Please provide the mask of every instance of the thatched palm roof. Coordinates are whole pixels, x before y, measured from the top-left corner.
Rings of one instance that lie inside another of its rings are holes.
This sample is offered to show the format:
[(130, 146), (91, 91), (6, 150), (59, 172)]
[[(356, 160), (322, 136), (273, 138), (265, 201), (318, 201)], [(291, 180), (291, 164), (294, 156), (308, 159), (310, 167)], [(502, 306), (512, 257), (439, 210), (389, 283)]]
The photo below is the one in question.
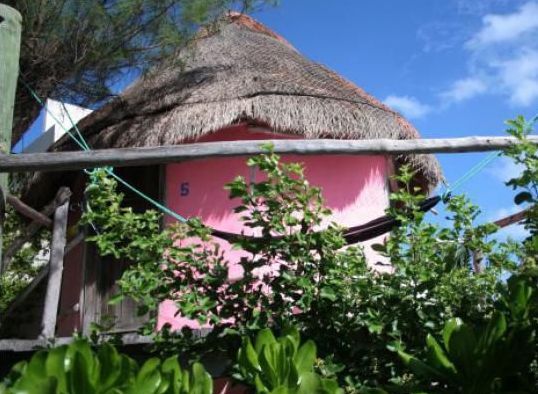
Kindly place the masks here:
[[(356, 86), (325, 67), (306, 58), (282, 38), (249, 17), (241, 14), (231, 14), (222, 20), (217, 29), (202, 31), (189, 47), (181, 52), (177, 63), (161, 67), (136, 82), (117, 98), (81, 121), (79, 127), (93, 148), (152, 146), (180, 144), (239, 122), (248, 122), (266, 126), (275, 131), (310, 138), (361, 139), (383, 138), (406, 139), (420, 138), (418, 132), (401, 116)], [(418, 171), (417, 181), (431, 190), (441, 178), (440, 166), (432, 155), (399, 157), (399, 162), (408, 161)], [(71, 150), (77, 147), (65, 136), (53, 146), (51, 150)]]

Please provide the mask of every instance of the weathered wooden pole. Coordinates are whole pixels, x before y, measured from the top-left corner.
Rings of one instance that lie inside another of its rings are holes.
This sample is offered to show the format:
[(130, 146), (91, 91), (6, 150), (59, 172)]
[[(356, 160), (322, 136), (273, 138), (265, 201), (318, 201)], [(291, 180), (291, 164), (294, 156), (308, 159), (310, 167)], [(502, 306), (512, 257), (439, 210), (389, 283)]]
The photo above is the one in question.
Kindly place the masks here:
[(61, 285), (63, 273), (67, 226), (69, 210), (69, 199), (55, 209), (50, 256), (48, 281), (43, 310), (41, 333), (40, 337), (48, 339), (54, 337), (58, 313)]
[[(11, 138), (13, 119), (14, 102), (18, 76), (21, 33), (21, 23), (22, 19), (20, 13), (16, 10), (4, 4), (0, 4), (0, 153), (9, 154), (11, 147)], [(2, 261), (2, 251), (3, 225), (5, 213), (5, 197), (8, 192), (8, 174), (0, 174), (0, 262)], [(0, 263), (0, 274), (3, 271)]]
[[(14, 155), (4, 155), (0, 153), (0, 172), (49, 171), (63, 171), (110, 166), (118, 167), (160, 164), (214, 157), (223, 157), (260, 154), (266, 152), (261, 146), (269, 143), (273, 145), (275, 154), (317, 155), (329, 154), (354, 155), (387, 154), (394, 155), (411, 154), (480, 152), (504, 150), (521, 142), (513, 137), (467, 137), (465, 138), (396, 140), (392, 139), (354, 140), (317, 139), (307, 140), (257, 140), (214, 142), (148, 147), (100, 149), (89, 151), (76, 151), (33, 153), (26, 153)], [(527, 141), (538, 145), (538, 136), (529, 136)]]

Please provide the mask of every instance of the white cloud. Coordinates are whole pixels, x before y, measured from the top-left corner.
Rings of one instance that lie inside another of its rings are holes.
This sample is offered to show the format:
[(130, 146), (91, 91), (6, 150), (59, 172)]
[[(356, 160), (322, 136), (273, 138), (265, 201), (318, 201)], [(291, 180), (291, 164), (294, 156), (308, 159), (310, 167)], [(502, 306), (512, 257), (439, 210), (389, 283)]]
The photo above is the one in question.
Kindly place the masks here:
[(510, 100), (513, 104), (527, 106), (533, 103), (538, 97), (538, 50), (525, 48), (521, 52), (517, 57), (502, 61), (495, 65), (499, 72), (499, 75), (503, 85), (509, 93)]
[(464, 45), (469, 55), (468, 66), (469, 72), (467, 76), (454, 82), (448, 90), (439, 94), (443, 105), (464, 101), (483, 93), (496, 94), (506, 97), (508, 102), (514, 106), (525, 107), (532, 105), (538, 100), (538, 0), (533, 0), (525, 3), (513, 11), (508, 13), (486, 14), (482, 19), (482, 25)]
[(493, 166), (488, 169), (488, 173), (495, 178), (502, 182), (506, 182), (511, 179), (519, 176), (523, 170), (523, 166), (517, 164), (512, 160), (506, 157), (502, 157), (497, 160)]
[(482, 29), (467, 42), (467, 46), (472, 49), (489, 45), (513, 41), (525, 34), (538, 30), (538, 2), (532, 1), (521, 6), (516, 12), (509, 14), (491, 14), (485, 15), (482, 19)]
[(466, 26), (463, 22), (458, 20), (459, 21), (435, 21), (422, 25), (418, 30), (416, 34), (418, 41), (422, 43), (422, 50), (427, 53), (430, 52), (441, 52), (449, 50), (459, 46), (468, 39), (468, 34)]
[(455, 103), (470, 99), (487, 91), (487, 87), (486, 83), (482, 80), (476, 77), (469, 77), (467, 78), (461, 79), (454, 82), (447, 91), (441, 93), (440, 96), (445, 103), (446, 104)]
[(395, 110), (401, 112), (405, 116), (411, 119), (421, 118), (427, 114), (431, 111), (431, 107), (428, 105), (422, 103), (414, 97), (409, 96), (405, 96), (389, 95), (384, 101), (385, 104)]

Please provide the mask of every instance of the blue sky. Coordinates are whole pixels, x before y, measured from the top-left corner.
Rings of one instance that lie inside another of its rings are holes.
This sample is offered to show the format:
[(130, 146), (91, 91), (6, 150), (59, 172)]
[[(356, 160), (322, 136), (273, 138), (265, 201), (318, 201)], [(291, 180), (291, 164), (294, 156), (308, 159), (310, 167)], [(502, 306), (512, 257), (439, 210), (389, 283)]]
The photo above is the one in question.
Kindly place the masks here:
[[(519, 114), (530, 118), (538, 113), (538, 0), (384, 0), (368, 1), (346, 0), (281, 0), (279, 7), (266, 9), (253, 16), (283, 36), (306, 56), (333, 69), (407, 117), (418, 129), (424, 137), (434, 138), (479, 135), (504, 135), (504, 121)], [(519, 170), (507, 160), (499, 158), (458, 190), (468, 195), (484, 211), (480, 220), (492, 220), (519, 210), (512, 202), (514, 193), (502, 183)], [(483, 158), (486, 154), (458, 154), (454, 155), (438, 155), (448, 182), (454, 182), (473, 165)], [(513, 227), (502, 233), (519, 237), (523, 230)]]

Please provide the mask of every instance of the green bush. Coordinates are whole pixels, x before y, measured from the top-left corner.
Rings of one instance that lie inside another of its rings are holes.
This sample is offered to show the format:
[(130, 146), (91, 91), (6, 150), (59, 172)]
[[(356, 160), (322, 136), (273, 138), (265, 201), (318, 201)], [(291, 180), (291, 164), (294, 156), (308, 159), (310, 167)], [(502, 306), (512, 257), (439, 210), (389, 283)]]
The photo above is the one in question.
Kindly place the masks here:
[(330, 394), (338, 394), (343, 393), (335, 380), (323, 378), (313, 371), (316, 360), (316, 345), (310, 340), (301, 344), (299, 332), (295, 329), (286, 330), (277, 340), (269, 329), (264, 329), (259, 332), (253, 345), (248, 337), (244, 338), (238, 353), (237, 362), (238, 373), (234, 377), (255, 387), (257, 394), (305, 394), (309, 393)]
[(190, 370), (182, 370), (175, 356), (162, 361), (156, 358), (149, 359), (140, 368), (134, 360), (123, 354), (119, 354), (113, 346), (105, 343), (95, 352), (86, 339), (76, 339), (70, 344), (36, 352), (28, 362), (24, 361), (15, 365), (0, 387), (0, 393), (13, 394), (125, 394), (213, 394), (213, 385), (211, 377), (200, 364), (195, 363)]
[(485, 327), (474, 327), (457, 318), (449, 320), (444, 327), (441, 344), (431, 335), (427, 335), (427, 359), (422, 361), (403, 351), (398, 351), (404, 361), (423, 383), (430, 392), (458, 392), (468, 394), (476, 394), (530, 392), (536, 388), (529, 366), (533, 360), (533, 343), (535, 339), (537, 327), (533, 325), (530, 319), (534, 290), (524, 278), (514, 276), (509, 281), (508, 294), (501, 300), (504, 306), (495, 311)]
[[(445, 202), (450, 224), (444, 227), (427, 222), (418, 204), (425, 196), (409, 186), (413, 175), (405, 166), (396, 178), (404, 187), (392, 195), (389, 213), (400, 222), (384, 245), (375, 246), (391, 260), (391, 274), (378, 273), (368, 267), (360, 247), (343, 248), (345, 243), (341, 228), (333, 224), (321, 232), (317, 230), (330, 211), (324, 207), (321, 190), (309, 184), (299, 163), (282, 163), (272, 151), (249, 159), (247, 164), (264, 172), (263, 181), (251, 184), (239, 176), (227, 186), (231, 197), (239, 201), (236, 210), (245, 226), (260, 229), (261, 239), (239, 238), (233, 246), (246, 252), (240, 263), (245, 272), (242, 278), (230, 283), (227, 274), (228, 264), (207, 228), (198, 220), (159, 231), (159, 214), (151, 211), (139, 215), (121, 205), (123, 197), (115, 192), (116, 183), (101, 172), (94, 173), (94, 185), (87, 188), (91, 208), (83, 218), (101, 230), (93, 238), (102, 253), (137, 261), (120, 279), (121, 296), (132, 297), (141, 304), (140, 313), (149, 312), (153, 318), (145, 333), (153, 333), (157, 308), (163, 300), (173, 300), (182, 315), (213, 325), (213, 332), (203, 339), (189, 334), (187, 329), (181, 333), (161, 332), (154, 336), (168, 351), (183, 351), (198, 358), (204, 351), (230, 346), (234, 352), (241, 336), (250, 336), (266, 326), (278, 330), (295, 325), (304, 336), (315, 341), (319, 354), (325, 361), (321, 373), (347, 383), (349, 390), (362, 390), (366, 387), (407, 387), (423, 380), (401, 361), (395, 349), (421, 360), (426, 359), (432, 350), (424, 345), (425, 338), (441, 338), (447, 321), (460, 317), (476, 336), (492, 321), (498, 321), (501, 305), (497, 302), (507, 294), (507, 285), (501, 278), (508, 273), (525, 275), (534, 286), (538, 286), (538, 252), (537, 219), (538, 183), (536, 146), (525, 140), (530, 127), (521, 117), (510, 123), (510, 133), (522, 141), (507, 153), (526, 169), (508, 184), (518, 190), (515, 203), (529, 204), (526, 226), (531, 235), (522, 243), (499, 243), (492, 238), (497, 226), (473, 224), (480, 211), (463, 196), (454, 196)], [(534, 338), (529, 348), (532, 353), (530, 365), (538, 365), (538, 346)], [(278, 264), (279, 275), (259, 274), (260, 268)], [(528, 320), (538, 326), (538, 313), (531, 302)], [(198, 242), (176, 244), (187, 238)]]
[[(248, 165), (257, 167), (266, 174), (265, 181), (253, 184), (240, 177), (228, 185), (231, 197), (241, 200), (235, 211), (241, 213), (245, 226), (261, 228), (262, 239), (239, 238), (233, 245), (248, 253), (240, 262), (244, 276), (230, 284), (227, 273), (227, 262), (223, 259), (218, 246), (212, 242), (209, 229), (196, 220), (190, 221), (188, 226), (177, 226), (158, 232), (158, 216), (152, 211), (137, 215), (121, 205), (121, 195), (115, 193), (115, 182), (101, 173), (95, 173), (95, 181), (100, 187), (89, 187), (88, 193), (92, 208), (84, 217), (102, 230), (94, 238), (101, 252), (138, 261), (123, 276), (119, 282), (123, 296), (135, 298), (142, 306), (141, 312), (151, 311), (155, 317), (158, 304), (165, 300), (174, 300), (182, 315), (214, 326), (213, 332), (206, 338), (164, 332), (157, 335), (165, 350), (182, 351), (197, 356), (216, 347), (235, 344), (239, 335), (250, 335), (267, 326), (279, 329), (293, 324), (318, 344), (321, 356), (341, 365), (340, 378), (349, 375), (358, 386), (399, 383), (406, 379), (407, 371), (387, 345), (404, 344), (407, 350), (420, 354), (426, 334), (440, 332), (446, 319), (462, 315), (480, 323), (493, 309), (498, 274), (503, 267), (503, 255), (495, 251), (496, 242), (484, 240), (495, 231), (495, 226), (472, 226), (478, 211), (462, 197), (454, 196), (447, 206), (454, 226), (448, 229), (426, 223), (418, 205), (424, 197), (411, 190), (404, 190), (392, 196), (395, 208), (390, 211), (401, 222), (386, 244), (377, 247), (391, 259), (395, 271), (390, 274), (380, 274), (368, 268), (361, 248), (343, 248), (345, 242), (341, 229), (334, 225), (322, 232), (316, 230), (329, 211), (324, 207), (320, 190), (308, 184), (300, 165), (281, 163), (278, 156), (270, 152), (250, 159)], [(471, 260), (474, 253), (480, 253), (485, 261), (492, 262), (478, 275), (471, 270)], [(279, 275), (257, 275), (257, 269), (279, 264)], [(404, 184), (409, 184), (412, 174), (405, 167), (397, 179)], [(201, 240), (178, 245), (173, 242), (186, 238)], [(152, 333), (155, 325), (154, 319), (145, 333)]]

